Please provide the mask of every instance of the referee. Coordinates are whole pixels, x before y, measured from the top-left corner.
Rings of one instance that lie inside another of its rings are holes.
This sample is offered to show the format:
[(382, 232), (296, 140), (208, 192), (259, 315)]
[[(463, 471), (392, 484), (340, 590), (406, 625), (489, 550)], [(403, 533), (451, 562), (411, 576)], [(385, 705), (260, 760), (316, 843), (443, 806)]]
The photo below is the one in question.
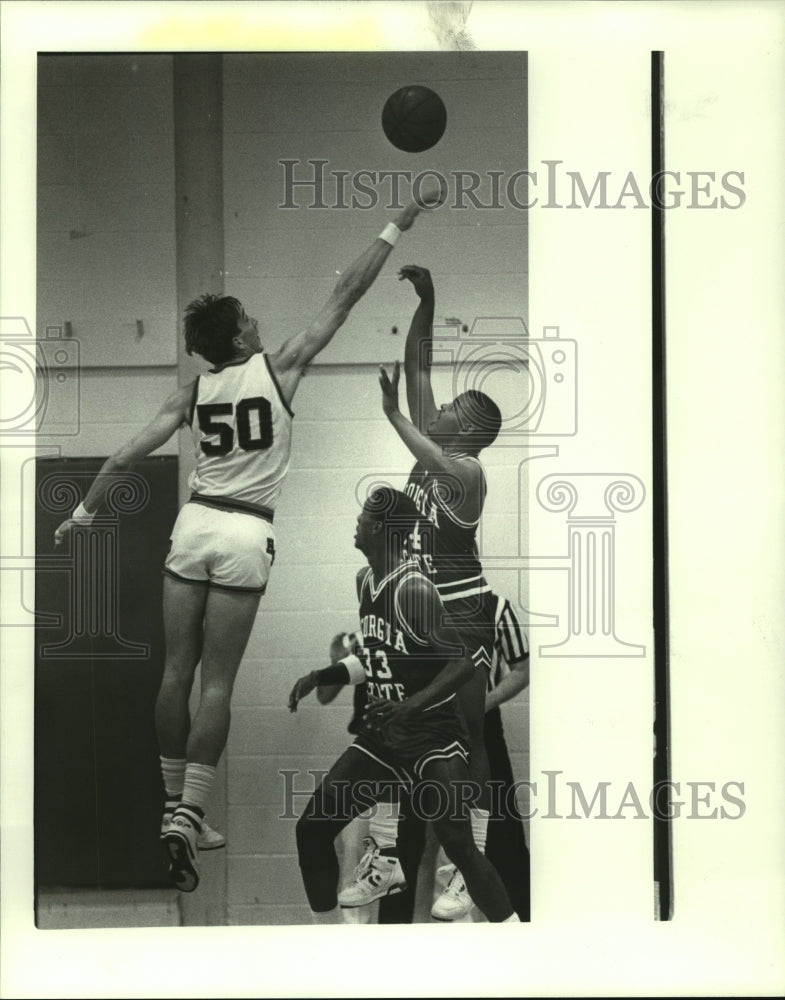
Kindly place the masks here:
[(508, 600), (497, 596), (495, 617), (496, 629), (492, 664), (489, 673), (484, 726), (484, 738), (493, 782), (503, 782), (501, 793), (492, 806), (486, 844), (486, 855), (496, 868), (504, 883), (513, 906), (521, 921), (530, 921), (530, 861), (522, 819), (513, 796), (504, 793), (515, 783), (503, 729), (500, 705), (516, 696), (529, 684), (529, 650), (527, 638)]

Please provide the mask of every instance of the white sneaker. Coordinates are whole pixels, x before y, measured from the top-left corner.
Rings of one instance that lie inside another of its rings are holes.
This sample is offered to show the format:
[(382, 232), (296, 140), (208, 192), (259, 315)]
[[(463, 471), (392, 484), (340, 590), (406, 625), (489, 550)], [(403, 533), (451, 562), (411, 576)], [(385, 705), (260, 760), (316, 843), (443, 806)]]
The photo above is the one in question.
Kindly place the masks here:
[[(218, 849), (222, 848), (226, 846), (226, 840), (224, 835), (212, 828), (203, 820), (201, 824), (201, 831), (196, 842), (200, 852)], [(172, 814), (168, 813), (163, 816), (161, 825), (160, 836), (162, 840), (170, 827)]]
[(353, 880), (341, 890), (338, 896), (338, 903), (343, 908), (361, 907), (383, 897), (404, 891), (407, 886), (398, 858), (381, 855), (373, 838), (365, 838), (364, 843), (366, 852), (355, 870)]
[(193, 892), (199, 883), (198, 842), (198, 828), (185, 811), (178, 808), (171, 818), (168, 829), (162, 839), (169, 858), (169, 872), (177, 889), (184, 892)]
[(437, 920), (449, 922), (462, 918), (469, 913), (473, 905), (462, 875), (454, 865), (449, 865), (438, 868), (438, 874), (446, 873), (452, 870), (452, 875), (445, 889), (433, 905), (431, 911), (431, 916)]

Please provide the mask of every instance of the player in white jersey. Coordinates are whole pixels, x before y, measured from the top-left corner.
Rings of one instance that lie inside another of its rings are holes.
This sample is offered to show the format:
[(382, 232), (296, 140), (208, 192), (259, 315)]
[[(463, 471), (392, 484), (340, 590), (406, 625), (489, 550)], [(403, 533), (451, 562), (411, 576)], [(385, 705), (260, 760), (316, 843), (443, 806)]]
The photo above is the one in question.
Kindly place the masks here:
[[(177, 517), (165, 566), (163, 609), (167, 659), (154, 713), (166, 799), (161, 832), (176, 887), (191, 892), (199, 883), (198, 849), (223, 846), (225, 839), (203, 823), (206, 805), (228, 734), (233, 686), (275, 555), (273, 518), (280, 487), (289, 464), (292, 399), (306, 366), (326, 346), (379, 273), (399, 235), (411, 227), (422, 206), (435, 207), (436, 199), (430, 196), (407, 206), (340, 278), (318, 316), (271, 355), (263, 353), (257, 325), (236, 298), (206, 294), (189, 305), (185, 318), (185, 347), (212, 365), (211, 370), (169, 397), (147, 427), (106, 461), (82, 502), (54, 534), (59, 545), (74, 525), (89, 525), (114, 478), (165, 443), (182, 426), (191, 426), (196, 446), (196, 468), (190, 482), (193, 493)], [(192, 720), (188, 708), (196, 667), (201, 662), (201, 698)]]

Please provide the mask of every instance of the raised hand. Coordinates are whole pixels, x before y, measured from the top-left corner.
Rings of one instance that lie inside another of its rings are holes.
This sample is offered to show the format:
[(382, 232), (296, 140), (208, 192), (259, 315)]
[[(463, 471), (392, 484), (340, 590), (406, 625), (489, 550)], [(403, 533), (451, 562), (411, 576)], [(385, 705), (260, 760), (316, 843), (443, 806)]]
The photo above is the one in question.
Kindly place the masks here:
[(431, 275), (428, 269), (417, 265), (405, 265), (399, 269), (399, 280), (409, 280), (420, 299), (432, 299), (434, 295), (434, 289)]
[(400, 362), (396, 361), (394, 365), (392, 377), (390, 377), (384, 367), (380, 366), (379, 382), (382, 390), (382, 406), (384, 412), (388, 417), (394, 413), (399, 411), (398, 396), (400, 373)]
[(394, 223), (400, 231), (404, 232), (411, 228), (414, 221), (421, 210), (432, 210), (443, 204), (446, 199), (448, 191), (445, 183), (435, 181), (431, 184), (423, 185), (418, 197), (414, 197), (394, 219)]

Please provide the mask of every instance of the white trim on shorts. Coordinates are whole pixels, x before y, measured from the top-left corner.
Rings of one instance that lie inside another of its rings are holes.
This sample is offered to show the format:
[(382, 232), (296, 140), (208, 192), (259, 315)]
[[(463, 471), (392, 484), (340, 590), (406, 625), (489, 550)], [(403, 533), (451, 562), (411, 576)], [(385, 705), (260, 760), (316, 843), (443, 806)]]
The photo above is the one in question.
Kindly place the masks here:
[(455, 740), (445, 746), (436, 748), (427, 751), (416, 760), (410, 771), (407, 767), (400, 765), (396, 766), (377, 756), (365, 746), (355, 741), (349, 746), (362, 752), (391, 772), (400, 783), (412, 786), (416, 784), (415, 778), (423, 782), (422, 770), (431, 761), (441, 759), (449, 759), (458, 756), (468, 765), (468, 751), (459, 740)]
[(465, 747), (457, 739), (447, 746), (429, 751), (428, 751), (419, 758), (415, 763), (413, 769), (417, 778), (421, 781), (426, 779), (423, 779), (422, 771), (427, 764), (434, 760), (443, 759), (450, 759), (457, 756), (461, 758), (468, 766), (468, 753)]

